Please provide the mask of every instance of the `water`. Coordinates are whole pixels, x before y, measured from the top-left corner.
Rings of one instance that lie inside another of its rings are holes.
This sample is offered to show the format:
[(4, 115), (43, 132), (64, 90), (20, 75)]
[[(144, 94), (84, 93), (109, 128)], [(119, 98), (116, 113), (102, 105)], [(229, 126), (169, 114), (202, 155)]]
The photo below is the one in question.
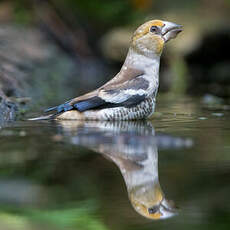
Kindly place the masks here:
[(230, 203), (229, 199), (230, 189), (230, 113), (226, 111), (204, 111), (198, 101), (192, 98), (182, 99), (159, 99), (157, 109), (158, 113), (152, 121), (124, 122), (37, 122), (21, 121), (7, 126), (0, 131), (0, 229), (17, 229), (21, 230), (34, 229), (155, 229), (229, 229), (230, 217)]

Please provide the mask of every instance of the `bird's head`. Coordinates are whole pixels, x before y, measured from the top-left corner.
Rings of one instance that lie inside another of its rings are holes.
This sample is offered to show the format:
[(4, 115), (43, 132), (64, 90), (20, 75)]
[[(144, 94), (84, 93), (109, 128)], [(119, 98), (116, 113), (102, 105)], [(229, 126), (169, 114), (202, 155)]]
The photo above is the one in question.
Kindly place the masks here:
[(147, 56), (158, 55), (160, 56), (162, 52), (165, 43), (169, 41), (171, 39), (176, 37), (178, 33), (182, 32), (182, 26), (174, 23), (160, 20), (151, 20), (138, 27), (134, 34), (132, 38), (131, 47), (136, 50), (136, 52), (143, 54)]
[(176, 209), (173, 201), (168, 201), (164, 196), (159, 184), (155, 184), (155, 186), (154, 187), (150, 186), (151, 187), (147, 186), (144, 190), (143, 187), (137, 186), (139, 187), (131, 191), (129, 191), (129, 197), (132, 204), (136, 211), (143, 216), (150, 219), (156, 220), (169, 218), (176, 215), (177, 213), (177, 209)]

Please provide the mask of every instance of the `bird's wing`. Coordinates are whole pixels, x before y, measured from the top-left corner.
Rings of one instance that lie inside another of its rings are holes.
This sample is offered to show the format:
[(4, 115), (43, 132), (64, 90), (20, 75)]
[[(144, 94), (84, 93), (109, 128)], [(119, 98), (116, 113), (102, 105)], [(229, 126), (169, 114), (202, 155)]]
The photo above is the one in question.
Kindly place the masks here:
[(58, 113), (71, 110), (76, 109), (81, 112), (92, 109), (97, 109), (118, 107), (120, 106), (129, 107), (133, 106), (139, 103), (144, 100), (147, 95), (147, 91), (149, 84), (147, 80), (143, 78), (144, 72), (136, 69), (130, 68), (126, 68), (118, 73), (114, 78), (104, 85), (98, 89), (92, 92), (79, 97), (73, 99), (59, 106), (48, 109), (47, 112), (51, 111), (55, 111)]
[(99, 91), (98, 96), (108, 103), (112, 103), (128, 107), (140, 103), (147, 95), (147, 90), (149, 87), (149, 83), (145, 78), (144, 80), (143, 75), (140, 75), (131, 80), (128, 80), (119, 84), (113, 84), (115, 83), (108, 84), (104, 87), (102, 87)]

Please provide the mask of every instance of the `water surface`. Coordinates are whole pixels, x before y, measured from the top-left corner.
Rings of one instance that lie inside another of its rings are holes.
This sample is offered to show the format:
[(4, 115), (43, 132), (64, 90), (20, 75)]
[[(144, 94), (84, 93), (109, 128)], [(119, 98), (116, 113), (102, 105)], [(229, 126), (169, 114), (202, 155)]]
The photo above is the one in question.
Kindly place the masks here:
[(230, 113), (226, 111), (208, 111), (203, 109), (197, 100), (190, 98), (184, 99), (159, 99), (157, 109), (158, 113), (152, 121), (124, 122), (36, 122), (21, 121), (0, 129), (0, 213), (1, 229), (147, 229), (195, 229), (229, 229), (230, 217), (230, 203), (229, 199), (230, 187)]

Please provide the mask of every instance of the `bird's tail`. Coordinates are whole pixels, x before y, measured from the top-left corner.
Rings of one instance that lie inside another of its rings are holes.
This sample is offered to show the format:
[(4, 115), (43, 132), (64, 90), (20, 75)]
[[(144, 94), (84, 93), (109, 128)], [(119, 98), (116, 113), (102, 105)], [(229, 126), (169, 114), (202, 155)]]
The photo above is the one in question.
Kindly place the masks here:
[(54, 119), (56, 116), (56, 114), (49, 114), (51, 115), (47, 115), (33, 118), (30, 118), (27, 120), (31, 121), (46, 120)]
[(55, 119), (56, 117), (64, 112), (66, 112), (73, 109), (73, 106), (68, 103), (71, 101), (69, 101), (65, 102), (65, 103), (58, 106), (53, 107), (49, 108), (44, 111), (46, 113), (52, 113), (50, 114), (38, 117), (28, 119), (28, 120), (33, 121), (42, 120), (46, 120)]

